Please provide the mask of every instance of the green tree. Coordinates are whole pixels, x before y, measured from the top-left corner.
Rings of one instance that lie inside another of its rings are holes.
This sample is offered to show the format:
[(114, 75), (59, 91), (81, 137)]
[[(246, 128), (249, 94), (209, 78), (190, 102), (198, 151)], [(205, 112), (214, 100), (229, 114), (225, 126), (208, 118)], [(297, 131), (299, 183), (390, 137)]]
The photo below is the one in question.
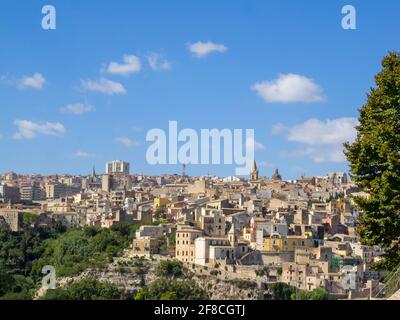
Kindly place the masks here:
[(93, 278), (86, 278), (77, 282), (73, 282), (68, 284), (64, 287), (52, 290), (48, 290), (42, 299), (45, 300), (121, 300), (125, 299), (125, 295), (123, 290), (112, 284), (108, 282), (101, 282)]
[(137, 292), (135, 296), (135, 300), (204, 300), (208, 298), (206, 294), (194, 281), (186, 280), (181, 281), (179, 280), (170, 280), (160, 279), (153, 282), (147, 286), (141, 289)]
[(299, 290), (297, 290), (297, 292), (292, 294), (292, 300), (328, 300), (329, 296), (329, 294), (327, 290), (323, 288), (317, 288), (311, 291)]
[(327, 290), (323, 288), (316, 288), (308, 294), (308, 300), (328, 300), (329, 296), (329, 294)]
[(400, 53), (391, 51), (383, 60), (382, 64), (383, 70), (375, 76), (377, 86), (370, 90), (366, 104), (360, 109), (359, 124), (357, 128), (357, 136), (355, 142), (351, 144), (345, 144), (345, 152), (350, 165), (353, 180), (364, 190), (369, 193), (369, 197), (359, 197), (355, 199), (358, 206), (363, 212), (358, 230), (364, 244), (369, 245), (379, 245), (388, 249), (385, 258), (377, 267), (393, 270), (400, 262), (399, 240), (400, 236)]
[(153, 214), (156, 219), (159, 220), (163, 218), (165, 214), (165, 209), (164, 207), (160, 207), (156, 209)]
[(292, 300), (294, 294), (295, 296), (296, 292), (296, 288), (291, 286), (284, 283), (274, 283), (269, 286), (269, 288), (272, 293), (273, 299), (276, 300)]
[(180, 277), (183, 273), (183, 265), (180, 261), (176, 260), (164, 260), (159, 263), (159, 264), (157, 268), (157, 274), (164, 277), (173, 278)]

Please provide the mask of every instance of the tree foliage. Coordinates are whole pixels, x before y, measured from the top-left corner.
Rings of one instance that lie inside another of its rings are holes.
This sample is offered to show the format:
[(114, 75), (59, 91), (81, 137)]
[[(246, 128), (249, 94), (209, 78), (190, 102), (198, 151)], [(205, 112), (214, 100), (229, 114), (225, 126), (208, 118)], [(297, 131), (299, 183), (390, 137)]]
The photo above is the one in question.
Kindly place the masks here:
[(292, 299), (297, 300), (328, 300), (329, 296), (329, 294), (327, 290), (323, 288), (317, 288), (311, 291), (298, 290), (297, 294), (294, 294), (294, 296), (292, 296)]
[(307, 291), (298, 289), (297, 288), (284, 283), (275, 283), (268, 286), (274, 300), (328, 300), (329, 294), (327, 290), (323, 288), (317, 288), (311, 291)]
[(108, 282), (101, 282), (95, 279), (91, 278), (85, 278), (77, 282), (72, 282), (63, 287), (52, 290), (48, 290), (42, 298), (44, 300), (121, 300), (125, 299), (125, 295), (123, 290), (112, 284)]
[(359, 232), (365, 245), (379, 245), (388, 249), (384, 259), (380, 266), (392, 270), (400, 261), (399, 239), (400, 235), (400, 53), (392, 52), (383, 59), (381, 72), (376, 75), (376, 87), (370, 90), (366, 104), (360, 109), (359, 124), (357, 128), (357, 136), (354, 143), (345, 145), (347, 158), (349, 162), (353, 180), (369, 194), (369, 198), (355, 198), (357, 205), (363, 212), (360, 222)]
[(83, 227), (85, 228), (72, 229), (55, 239), (48, 241), (45, 252), (37, 263), (38, 271), (45, 265), (52, 265), (56, 268), (57, 276), (72, 276), (88, 268), (101, 268), (109, 262), (129, 245), (129, 241), (131, 233), (124, 228), (104, 229), (93, 227)]
[(34, 285), (39, 279), (40, 273), (35, 272), (35, 265), (45, 252), (47, 241), (54, 238), (64, 230), (60, 225), (56, 224), (51, 228), (30, 228), (31, 219), (25, 219), (23, 226), (23, 231), (16, 232), (12, 232), (9, 228), (5, 227), (0, 228), (0, 299), (30, 299), (34, 291)]
[(272, 294), (274, 300), (290, 300), (292, 299), (292, 295), (296, 293), (296, 288), (293, 287), (284, 283), (273, 283), (268, 287)]
[(186, 280), (172, 280), (160, 279), (153, 282), (147, 286), (141, 289), (137, 292), (135, 296), (135, 300), (204, 300), (208, 298), (206, 294), (194, 281)]
[(160, 276), (170, 278), (175, 278), (180, 277), (183, 273), (183, 263), (177, 260), (161, 260), (157, 268), (157, 274)]
[(137, 228), (135, 225), (122, 225), (108, 229), (103, 229), (92, 227), (77, 228), (66, 231), (59, 223), (55, 223), (51, 228), (32, 226), (34, 216), (30, 215), (24, 220), (23, 230), (14, 233), (6, 227), (0, 228), (0, 299), (31, 299), (35, 291), (39, 286), (43, 275), (41, 271), (43, 266), (50, 265), (55, 267), (57, 276), (72, 276), (88, 268), (102, 267), (128, 247)]

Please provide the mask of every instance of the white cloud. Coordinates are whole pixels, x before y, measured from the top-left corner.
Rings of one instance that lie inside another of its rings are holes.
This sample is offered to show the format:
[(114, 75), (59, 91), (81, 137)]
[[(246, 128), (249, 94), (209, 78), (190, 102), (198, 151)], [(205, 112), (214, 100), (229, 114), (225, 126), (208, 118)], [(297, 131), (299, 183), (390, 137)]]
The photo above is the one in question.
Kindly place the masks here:
[(59, 110), (64, 113), (70, 113), (76, 115), (80, 115), (93, 111), (94, 108), (91, 105), (87, 104), (79, 103), (75, 103), (77, 104), (69, 104)]
[(14, 139), (32, 139), (39, 135), (46, 135), (59, 136), (65, 133), (65, 127), (60, 123), (53, 123), (49, 122), (41, 123), (36, 123), (31, 121), (25, 120), (15, 120), (14, 123), (17, 127), (18, 131), (14, 135)]
[(262, 144), (258, 142), (252, 138), (248, 138), (246, 141), (246, 147), (250, 147), (254, 146), (254, 150), (261, 150), (265, 149), (265, 146)]
[(76, 157), (85, 158), (92, 158), (96, 156), (94, 154), (83, 151), (77, 151), (75, 154)]
[(284, 75), (282, 73), (276, 80), (255, 83), (251, 88), (254, 91), (262, 98), (269, 103), (277, 102), (282, 103), (307, 102), (319, 102), (325, 100), (322, 89), (319, 85), (314, 82), (314, 80), (301, 75), (293, 74), (288, 74)]
[(18, 80), (18, 87), (22, 89), (27, 88), (31, 88), (39, 90), (42, 89), (46, 81), (42, 74), (38, 73), (35, 73), (31, 76), (25, 76)]
[(278, 123), (274, 125), (271, 130), (271, 133), (275, 135), (281, 134), (287, 130), (287, 127), (282, 123)]
[(353, 142), (356, 137), (356, 131), (355, 127), (359, 124), (357, 118), (339, 118), (331, 120), (323, 121), (315, 119), (311, 119), (288, 129), (288, 133), (287, 137), (288, 141), (301, 143), (305, 145), (304, 149), (302, 149), (295, 151), (295, 155), (302, 156), (308, 156), (315, 162), (345, 162), (345, 157), (343, 151), (343, 143), (348, 142)]
[(126, 147), (136, 147), (140, 145), (140, 143), (131, 139), (127, 137), (119, 137), (115, 139), (115, 141), (125, 146)]
[(91, 80), (82, 80), (82, 88), (87, 91), (91, 91), (103, 93), (109, 95), (122, 94), (126, 94), (126, 90), (124, 86), (122, 84), (103, 78), (101, 78), (101, 79), (97, 81)]
[(146, 57), (149, 64), (152, 70), (156, 71), (163, 70), (170, 70), (171, 68), (171, 63), (162, 56), (164, 55), (157, 53), (152, 53), (147, 56)]
[(137, 56), (133, 55), (124, 55), (123, 58), (123, 62), (125, 62), (121, 64), (116, 62), (112, 62), (108, 65), (107, 70), (108, 73), (113, 74), (124, 75), (128, 75), (132, 73), (136, 73), (141, 71), (141, 64), (140, 60)]
[(301, 124), (295, 126), (290, 129), (288, 137), (288, 141), (294, 141), (304, 143), (310, 145), (325, 145), (340, 144), (349, 141), (354, 141), (356, 134), (355, 125), (356, 127), (359, 121), (355, 118), (340, 118), (332, 120), (328, 120), (324, 122), (316, 119), (311, 119)]
[(339, 145), (330, 145), (314, 147), (305, 147), (307, 148), (297, 150), (293, 152), (293, 156), (299, 157), (306, 156), (310, 158), (313, 162), (318, 163), (332, 162), (333, 163), (342, 163), (346, 161), (344, 153), (343, 145), (337, 144)]
[(223, 53), (227, 51), (228, 49), (225, 45), (221, 44), (216, 44), (212, 42), (203, 42), (199, 41), (197, 42), (192, 44), (188, 44), (188, 48), (191, 53), (196, 57), (200, 58), (204, 57), (213, 52), (218, 52)]

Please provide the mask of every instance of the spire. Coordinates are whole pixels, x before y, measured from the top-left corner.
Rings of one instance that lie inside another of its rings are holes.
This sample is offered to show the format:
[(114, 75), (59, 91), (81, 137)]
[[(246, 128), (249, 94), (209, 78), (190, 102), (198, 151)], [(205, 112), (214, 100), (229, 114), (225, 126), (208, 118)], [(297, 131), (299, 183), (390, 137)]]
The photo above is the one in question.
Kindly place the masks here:
[(93, 166), (92, 177), (96, 177), (95, 166), (94, 164)]
[(256, 161), (254, 160), (253, 164), (253, 168), (250, 174), (250, 180), (258, 180), (258, 173)]
[(276, 169), (272, 177), (273, 180), (282, 180), (282, 178), (280, 174), (278, 169)]

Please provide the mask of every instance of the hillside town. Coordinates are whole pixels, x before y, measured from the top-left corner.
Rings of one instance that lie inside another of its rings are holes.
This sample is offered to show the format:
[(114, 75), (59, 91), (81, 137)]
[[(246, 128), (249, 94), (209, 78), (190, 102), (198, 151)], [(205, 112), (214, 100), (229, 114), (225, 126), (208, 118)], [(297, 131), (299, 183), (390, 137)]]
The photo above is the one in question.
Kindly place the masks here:
[[(355, 208), (354, 197), (369, 197), (366, 193), (355, 186), (346, 173), (329, 173), (324, 176), (302, 177), (296, 180), (285, 180), (277, 168), (271, 177), (260, 177), (256, 161), (248, 178), (207, 176), (195, 177), (187, 176), (184, 169), (181, 175), (150, 176), (131, 174), (129, 162), (118, 160), (105, 164), (105, 174), (97, 174), (95, 168), (89, 176), (54, 175), (50, 176), (32, 175), (21, 175), (11, 172), (0, 175), (0, 226), (16, 231), (21, 230), (24, 213), (38, 215), (35, 224), (45, 227), (58, 221), (68, 228), (88, 226), (108, 228), (118, 224), (134, 224), (139, 227), (129, 250), (133, 256), (162, 259), (177, 259), (196, 274), (211, 274), (217, 277), (233, 279), (246, 279), (257, 282), (260, 288), (269, 283), (285, 283), (300, 290), (309, 291), (322, 288), (328, 292), (330, 299), (373, 299), (383, 297), (382, 273), (371, 268), (384, 252), (382, 248), (362, 245), (356, 231), (359, 217), (363, 214)], [(263, 299), (269, 299), (266, 293)]]

